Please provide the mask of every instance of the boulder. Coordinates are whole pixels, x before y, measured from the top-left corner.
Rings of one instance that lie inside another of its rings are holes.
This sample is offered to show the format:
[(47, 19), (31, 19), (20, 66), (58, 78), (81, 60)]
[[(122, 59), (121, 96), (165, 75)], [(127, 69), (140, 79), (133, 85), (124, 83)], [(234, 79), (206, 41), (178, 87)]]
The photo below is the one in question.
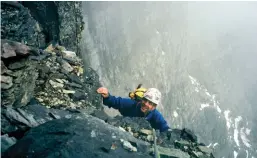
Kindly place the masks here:
[(1, 89), (6, 89), (4, 90), (11, 88), (13, 85), (13, 78), (10, 76), (5, 76), (1, 75)]
[[(135, 138), (131, 135), (105, 123), (101, 120), (91, 116), (87, 116), (83, 119), (59, 119), (48, 122), (30, 130), (27, 134), (14, 145), (9, 148), (2, 156), (3, 158), (22, 157), (63, 157), (68, 158), (75, 157), (77, 158), (92, 157), (151, 157), (148, 152), (150, 148), (149, 144)], [(136, 153), (127, 151), (128, 144), (127, 142), (124, 150), (124, 143), (120, 142), (120, 139), (122, 139), (135, 145), (137, 149)]]
[(24, 56), (29, 55), (32, 50), (31, 48), (26, 45), (22, 44), (23, 43), (8, 40), (4, 39), (1, 39), (1, 57), (4, 59), (17, 56)]
[[(161, 158), (190, 158), (190, 155), (189, 154), (182, 151), (178, 149), (169, 148), (165, 148), (160, 146), (157, 146), (158, 153), (160, 157)], [(154, 153), (154, 149), (152, 149), (152, 153)]]

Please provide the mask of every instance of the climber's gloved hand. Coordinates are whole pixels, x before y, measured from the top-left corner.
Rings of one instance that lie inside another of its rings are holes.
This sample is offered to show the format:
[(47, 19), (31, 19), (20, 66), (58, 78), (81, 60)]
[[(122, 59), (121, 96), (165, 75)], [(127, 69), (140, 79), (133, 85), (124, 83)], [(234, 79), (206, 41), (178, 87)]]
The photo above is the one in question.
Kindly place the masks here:
[(165, 139), (166, 140), (169, 140), (171, 136), (172, 130), (173, 129), (170, 129), (166, 130), (167, 131), (157, 133), (157, 144), (159, 144), (159, 145), (163, 143)]
[(167, 139), (169, 140), (171, 136), (172, 132), (172, 130), (173, 129), (169, 128), (166, 133)]

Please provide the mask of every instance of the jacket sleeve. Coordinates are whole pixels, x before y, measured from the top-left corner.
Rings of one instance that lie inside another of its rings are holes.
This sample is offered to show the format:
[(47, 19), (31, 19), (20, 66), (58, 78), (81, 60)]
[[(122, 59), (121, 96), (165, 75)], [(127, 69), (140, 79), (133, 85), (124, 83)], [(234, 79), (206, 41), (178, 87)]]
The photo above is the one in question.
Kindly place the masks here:
[(128, 98), (126, 98), (116, 97), (109, 94), (109, 97), (105, 98), (103, 98), (103, 104), (109, 106), (107, 107), (112, 107), (112, 108), (120, 110), (125, 108), (129, 108), (133, 106), (135, 103), (132, 99)]
[(168, 130), (170, 128), (167, 123), (165, 119), (163, 117), (158, 111), (155, 117), (157, 128), (161, 131), (159, 132), (164, 132)]

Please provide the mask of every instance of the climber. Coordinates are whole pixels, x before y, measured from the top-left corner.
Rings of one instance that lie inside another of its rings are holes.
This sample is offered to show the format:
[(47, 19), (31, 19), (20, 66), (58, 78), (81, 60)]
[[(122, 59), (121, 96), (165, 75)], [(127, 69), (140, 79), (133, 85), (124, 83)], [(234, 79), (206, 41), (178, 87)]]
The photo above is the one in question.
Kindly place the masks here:
[(129, 98), (124, 98), (112, 96), (109, 92), (107, 88), (103, 87), (101, 87), (97, 89), (97, 93), (101, 94), (103, 98), (103, 104), (118, 110), (123, 116), (136, 117), (145, 117), (147, 121), (151, 124), (152, 128), (157, 129), (155, 130), (160, 130), (160, 132), (164, 132), (168, 130), (169, 128), (166, 121), (161, 114), (156, 108), (159, 103), (160, 105), (161, 98), (161, 94), (159, 90), (155, 88), (150, 88), (143, 94), (143, 98), (139, 101)]

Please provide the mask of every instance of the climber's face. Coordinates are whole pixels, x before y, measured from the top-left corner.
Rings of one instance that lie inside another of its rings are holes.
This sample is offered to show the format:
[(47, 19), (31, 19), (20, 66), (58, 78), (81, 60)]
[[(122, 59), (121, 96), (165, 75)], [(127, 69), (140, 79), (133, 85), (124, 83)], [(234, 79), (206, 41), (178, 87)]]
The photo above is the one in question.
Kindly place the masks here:
[(144, 113), (146, 113), (150, 111), (155, 109), (156, 105), (150, 101), (144, 98), (142, 100), (141, 111)]

